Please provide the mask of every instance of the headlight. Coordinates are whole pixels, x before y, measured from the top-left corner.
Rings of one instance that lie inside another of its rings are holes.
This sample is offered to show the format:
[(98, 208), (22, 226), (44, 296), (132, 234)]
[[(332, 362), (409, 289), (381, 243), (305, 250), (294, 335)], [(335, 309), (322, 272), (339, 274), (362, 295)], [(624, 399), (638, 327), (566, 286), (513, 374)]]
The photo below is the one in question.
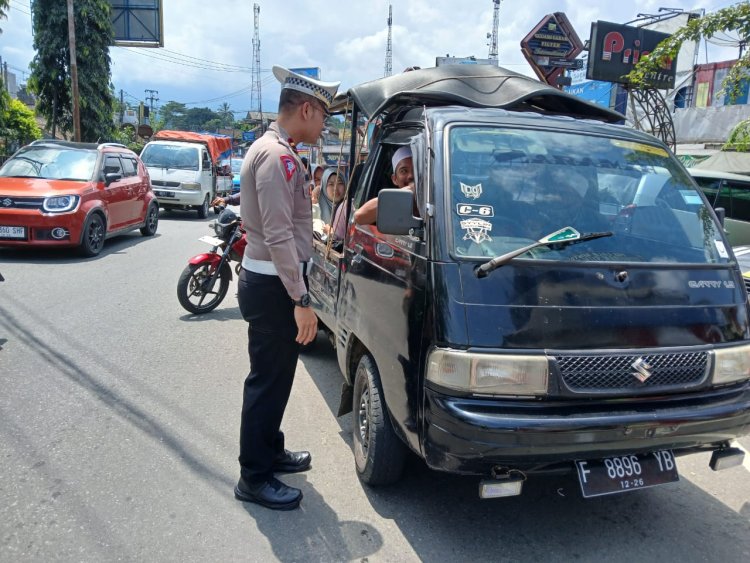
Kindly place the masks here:
[(189, 182), (187, 183), (183, 183), (181, 187), (185, 190), (196, 190), (196, 191), (201, 189), (201, 183)]
[(67, 195), (63, 196), (48, 197), (43, 201), (43, 205), (42, 207), (45, 212), (53, 213), (66, 212), (75, 209), (79, 201), (79, 197), (74, 195)]
[(744, 345), (728, 348), (722, 348), (714, 350), (714, 357), (713, 384), (724, 384), (744, 380), (750, 378), (750, 345)]
[(436, 349), (429, 355), (426, 379), (447, 388), (483, 395), (527, 396), (547, 394), (548, 372), (548, 359), (544, 356), (479, 354), (453, 350)]

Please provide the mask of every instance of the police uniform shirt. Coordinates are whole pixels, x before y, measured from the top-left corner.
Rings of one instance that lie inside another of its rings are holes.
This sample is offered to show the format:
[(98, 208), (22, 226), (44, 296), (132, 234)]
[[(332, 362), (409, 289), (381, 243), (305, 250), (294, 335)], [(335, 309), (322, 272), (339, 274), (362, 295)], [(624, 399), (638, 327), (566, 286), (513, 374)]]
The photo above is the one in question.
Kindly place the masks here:
[(253, 260), (271, 261), (291, 298), (297, 301), (307, 291), (300, 270), (300, 263), (309, 261), (312, 253), (312, 209), (304, 166), (287, 141), (289, 135), (276, 123), (272, 123), (266, 133), (251, 146), (242, 166), (240, 179), (241, 191), (241, 217), (247, 236), (246, 257)]

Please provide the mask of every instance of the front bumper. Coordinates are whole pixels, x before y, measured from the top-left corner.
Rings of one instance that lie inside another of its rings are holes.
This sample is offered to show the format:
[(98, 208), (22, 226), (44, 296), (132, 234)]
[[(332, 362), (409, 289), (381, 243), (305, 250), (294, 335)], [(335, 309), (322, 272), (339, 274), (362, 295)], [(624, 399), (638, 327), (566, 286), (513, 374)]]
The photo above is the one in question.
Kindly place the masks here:
[(205, 192), (192, 190), (182, 190), (173, 188), (151, 187), (160, 205), (165, 206), (171, 205), (180, 206), (199, 206), (203, 204), (205, 197)]
[(515, 468), (531, 472), (544, 470), (580, 459), (597, 459), (610, 456), (670, 449), (676, 454), (717, 447), (723, 442), (750, 433), (750, 384), (746, 383), (735, 387), (679, 397), (640, 398), (627, 403), (621, 400), (596, 402), (557, 402), (494, 400), (450, 397), (429, 388), (425, 389), (424, 429), (422, 447), (426, 463), (433, 469), (463, 474), (489, 475), (494, 466)]
[(46, 213), (42, 214), (37, 211), (13, 210), (7, 210), (0, 217), (0, 226), (22, 227), (26, 230), (24, 238), (0, 238), (0, 246), (8, 247), (35, 246), (72, 246), (80, 243), (81, 233), (85, 219), (85, 214), (79, 209), (71, 212), (56, 214)]

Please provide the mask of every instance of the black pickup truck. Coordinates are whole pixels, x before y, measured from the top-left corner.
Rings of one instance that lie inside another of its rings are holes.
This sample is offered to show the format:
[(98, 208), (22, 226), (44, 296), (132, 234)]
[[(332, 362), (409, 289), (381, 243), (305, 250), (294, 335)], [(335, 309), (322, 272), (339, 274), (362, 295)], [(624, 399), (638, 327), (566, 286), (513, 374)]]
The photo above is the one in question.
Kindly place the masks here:
[[(334, 346), (344, 378), (340, 415), (353, 410), (355, 468), (367, 484), (386, 484), (399, 479), (408, 449), (436, 470), (479, 476), (481, 498), (520, 494), (523, 480), (536, 473), (576, 470), (584, 497), (634, 490), (678, 480), (676, 456), (711, 450), (711, 468), (720, 469), (741, 463), (744, 454), (731, 440), (750, 431), (750, 334), (748, 299), (738, 267), (716, 214), (668, 147), (653, 137), (617, 124), (622, 116), (505, 69), (488, 66), (453, 66), (419, 70), (353, 87), (339, 101), (358, 131), (372, 130), (366, 162), (354, 167), (347, 195), (349, 216), (343, 245), (317, 242), (309, 277), (313, 305)], [(392, 153), (404, 144), (411, 147), (416, 181), (415, 195), (390, 185)], [(377, 225), (355, 225), (353, 211), (378, 196)], [(357, 162), (363, 140), (351, 134), (350, 162)]]

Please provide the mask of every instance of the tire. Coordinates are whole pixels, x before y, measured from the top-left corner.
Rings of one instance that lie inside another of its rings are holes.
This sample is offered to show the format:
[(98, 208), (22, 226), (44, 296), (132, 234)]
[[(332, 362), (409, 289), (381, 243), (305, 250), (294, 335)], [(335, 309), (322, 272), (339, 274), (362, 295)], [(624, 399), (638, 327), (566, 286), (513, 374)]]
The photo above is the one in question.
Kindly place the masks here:
[(94, 212), (87, 218), (82, 232), (81, 243), (79, 248), (82, 255), (89, 257), (97, 256), (102, 250), (106, 236), (106, 224), (104, 218), (100, 213)]
[(154, 236), (156, 232), (158, 227), (159, 215), (159, 205), (152, 203), (149, 207), (146, 215), (145, 222), (144, 226), (140, 230), (141, 234), (148, 237), (150, 236)]
[(231, 274), (229, 266), (225, 263), (214, 285), (211, 293), (205, 294), (201, 288), (202, 284), (214, 273), (214, 269), (208, 262), (197, 264), (188, 264), (180, 276), (177, 286), (177, 297), (182, 307), (193, 314), (204, 314), (213, 310), (222, 302), (228, 291)]
[(197, 207), (198, 218), (205, 219), (208, 215), (210, 204), (210, 195), (206, 194), (205, 198), (202, 205)]
[(402, 474), (407, 452), (405, 445), (394, 432), (384, 400), (378, 371), (374, 361), (370, 355), (366, 354), (360, 360), (355, 375), (353, 395), (353, 407), (354, 425), (353, 436), (355, 467), (361, 481), (369, 485), (385, 485), (397, 482)]

